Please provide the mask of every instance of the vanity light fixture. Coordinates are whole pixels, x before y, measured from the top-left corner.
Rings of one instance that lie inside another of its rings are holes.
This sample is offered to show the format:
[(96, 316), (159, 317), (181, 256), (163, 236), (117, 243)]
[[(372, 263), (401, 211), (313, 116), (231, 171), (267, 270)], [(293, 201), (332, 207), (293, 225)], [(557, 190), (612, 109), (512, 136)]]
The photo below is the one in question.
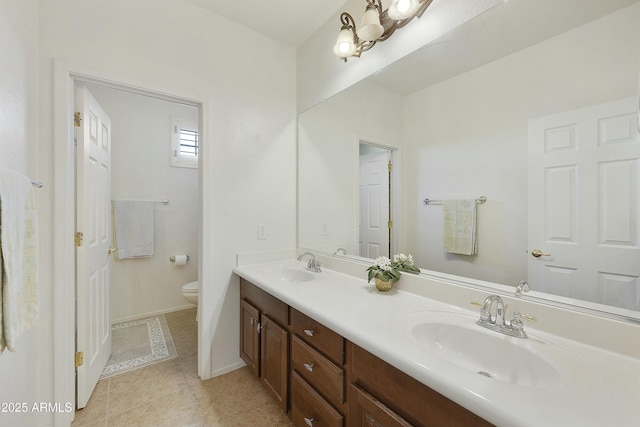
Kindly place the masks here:
[(356, 26), (354, 18), (348, 12), (344, 12), (339, 16), (342, 26), (333, 49), (334, 54), (346, 62), (348, 57), (352, 56), (359, 57), (361, 53), (370, 49), (378, 42), (388, 39), (395, 30), (408, 24), (413, 18), (421, 16), (433, 0), (393, 0), (391, 4), (387, 10), (383, 10), (381, 0), (366, 0), (367, 4), (359, 30)]

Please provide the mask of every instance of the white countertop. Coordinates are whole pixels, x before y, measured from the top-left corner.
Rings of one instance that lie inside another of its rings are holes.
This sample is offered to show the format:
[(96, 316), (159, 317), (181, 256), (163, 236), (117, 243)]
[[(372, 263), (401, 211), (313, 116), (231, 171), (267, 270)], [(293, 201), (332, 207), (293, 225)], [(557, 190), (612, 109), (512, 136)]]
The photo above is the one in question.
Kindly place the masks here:
[(362, 279), (325, 268), (321, 273), (312, 273), (315, 279), (305, 282), (282, 280), (278, 272), (284, 269), (304, 271), (305, 263), (291, 260), (235, 267), (234, 272), (296, 309), (320, 322), (354, 343), (381, 358), (417, 380), (497, 426), (640, 426), (640, 363), (638, 359), (535, 329), (535, 324), (524, 326), (530, 338), (514, 343), (534, 350), (560, 372), (560, 379), (550, 384), (517, 385), (486, 377), (454, 365), (436, 355), (413, 337), (411, 330), (416, 317), (423, 322), (436, 321), (454, 313), (457, 319), (469, 319), (469, 323), (486, 333), (495, 334), (505, 340), (520, 340), (484, 329), (472, 323), (478, 318), (478, 307), (463, 308), (469, 301), (461, 301), (455, 306), (428, 297), (429, 280), (425, 280), (424, 292), (416, 293), (403, 289), (402, 281), (387, 293), (378, 292), (372, 283), (367, 283), (363, 270)]

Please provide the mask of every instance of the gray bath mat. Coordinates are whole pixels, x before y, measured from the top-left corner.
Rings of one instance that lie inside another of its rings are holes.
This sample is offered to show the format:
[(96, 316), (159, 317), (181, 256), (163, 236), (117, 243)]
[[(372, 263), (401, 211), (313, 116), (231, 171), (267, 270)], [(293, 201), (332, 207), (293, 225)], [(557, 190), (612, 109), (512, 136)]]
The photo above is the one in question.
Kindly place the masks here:
[(160, 315), (151, 317), (118, 323), (112, 325), (112, 354), (100, 378), (102, 379), (168, 360), (177, 357), (177, 352), (164, 316)]

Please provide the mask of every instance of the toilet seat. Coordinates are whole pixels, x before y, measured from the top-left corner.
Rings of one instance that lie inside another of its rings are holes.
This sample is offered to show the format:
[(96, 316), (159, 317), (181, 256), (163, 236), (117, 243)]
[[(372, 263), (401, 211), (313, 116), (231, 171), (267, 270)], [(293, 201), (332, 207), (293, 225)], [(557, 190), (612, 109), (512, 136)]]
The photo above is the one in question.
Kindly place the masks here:
[[(199, 281), (193, 281), (182, 286), (182, 292), (183, 296), (187, 301), (196, 306), (198, 305), (199, 293)], [(196, 316), (196, 322), (198, 318), (199, 307)]]
[(184, 293), (193, 293), (197, 294), (199, 289), (198, 285), (198, 281), (194, 281), (186, 284), (182, 286), (182, 289)]

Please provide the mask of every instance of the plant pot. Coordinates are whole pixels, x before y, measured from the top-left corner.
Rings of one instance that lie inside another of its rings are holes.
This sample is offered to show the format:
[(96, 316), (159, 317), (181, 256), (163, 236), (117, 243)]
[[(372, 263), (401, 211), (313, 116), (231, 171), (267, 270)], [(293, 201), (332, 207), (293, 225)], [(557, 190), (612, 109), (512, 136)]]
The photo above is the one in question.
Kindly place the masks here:
[(382, 292), (386, 292), (390, 290), (392, 286), (393, 282), (392, 280), (387, 281), (383, 281), (377, 278), (375, 278), (375, 285), (378, 290)]

